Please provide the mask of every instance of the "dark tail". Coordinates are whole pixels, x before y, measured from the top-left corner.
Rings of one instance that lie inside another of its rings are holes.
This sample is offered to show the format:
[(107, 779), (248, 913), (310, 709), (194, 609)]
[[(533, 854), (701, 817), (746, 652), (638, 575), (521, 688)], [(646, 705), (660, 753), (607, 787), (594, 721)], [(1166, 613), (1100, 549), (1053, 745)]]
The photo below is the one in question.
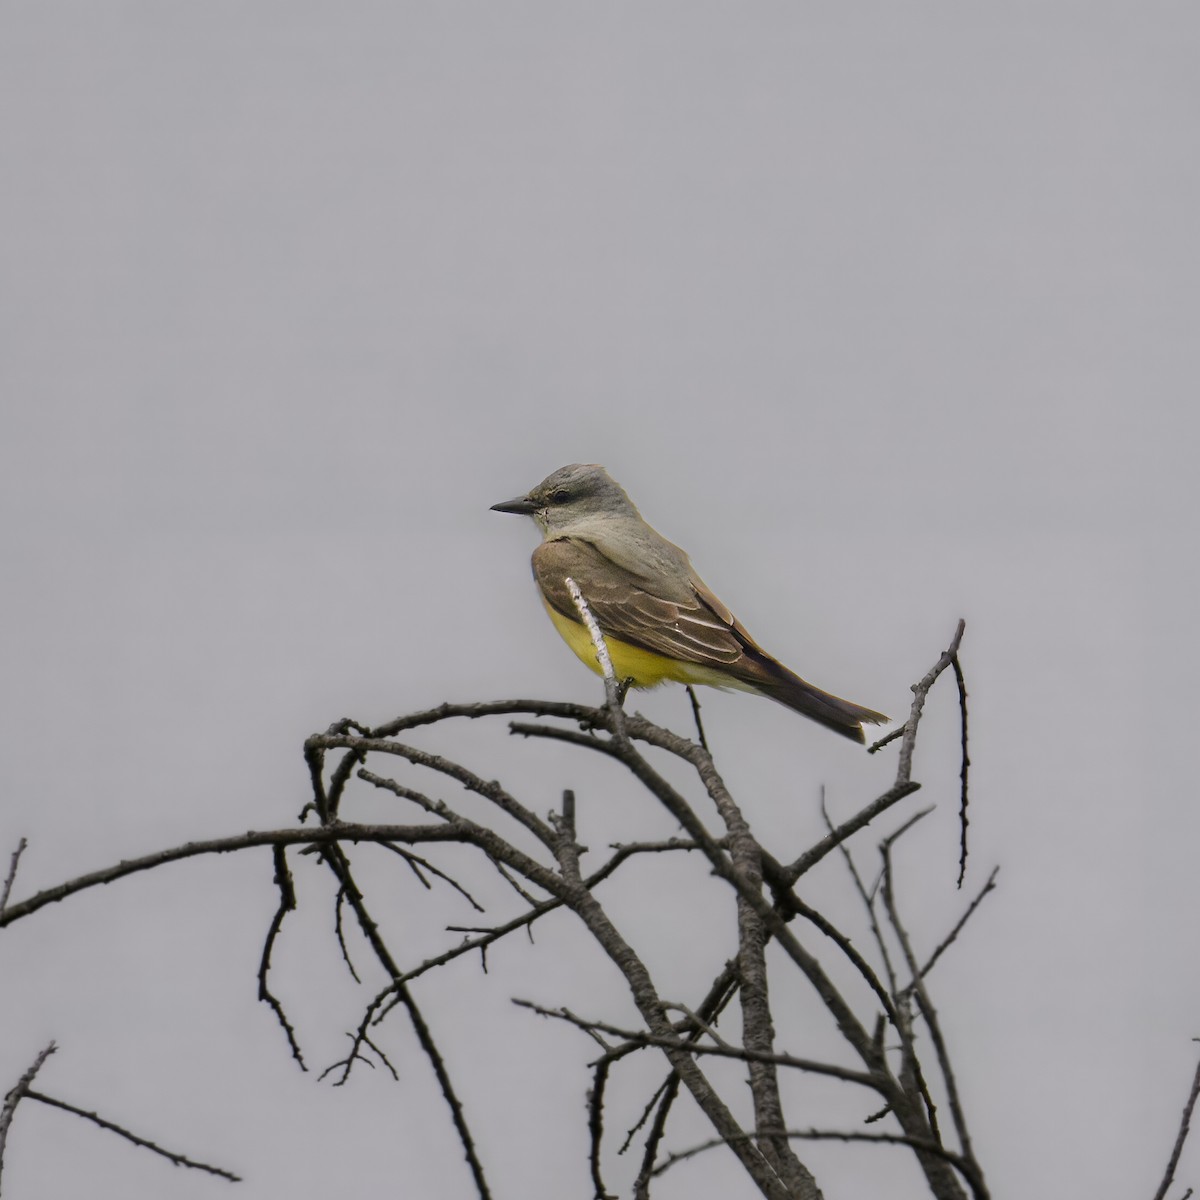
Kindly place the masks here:
[(757, 689), (770, 698), (846, 737), (860, 743), (865, 741), (863, 724), (886, 724), (890, 719), (885, 715), (850, 702), (820, 690), (794, 674), (766, 654), (755, 665), (760, 668), (750, 680)]

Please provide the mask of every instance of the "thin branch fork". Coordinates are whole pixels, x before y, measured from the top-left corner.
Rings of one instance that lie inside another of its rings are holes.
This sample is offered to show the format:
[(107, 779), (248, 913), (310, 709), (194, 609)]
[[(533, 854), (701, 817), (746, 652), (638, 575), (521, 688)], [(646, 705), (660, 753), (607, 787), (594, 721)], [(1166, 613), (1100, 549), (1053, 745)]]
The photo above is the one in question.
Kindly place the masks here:
[[(538, 902), (527, 911), (510, 920), (478, 934), (439, 954), (426, 959), (391, 982), (378, 993), (368, 1005), (359, 1028), (364, 1033), (371, 1024), (378, 1024), (386, 1014), (381, 1008), (395, 994), (399, 986), (410, 982), (433, 969), (474, 951), (486, 952), (489, 946), (511, 933), (530, 926), (542, 917), (564, 907), (565, 902), (560, 896)], [(614, 873), (621, 864), (638, 854), (680, 850), (696, 850), (695, 844), (683, 839), (670, 839), (664, 842), (632, 843), (615, 847), (615, 853), (599, 868), (583, 880), (583, 886), (590, 891)], [(462, 927), (452, 926), (448, 928), (462, 931)]]
[(5, 1096), (3, 1104), (0, 1108), (0, 1174), (2, 1174), (8, 1133), (18, 1105), (29, 1093), (34, 1079), (47, 1059), (58, 1050), (55, 1042), (50, 1041), (39, 1053), (14, 1086)]
[(36, 1090), (32, 1086), (35, 1078), (49, 1056), (56, 1052), (57, 1045), (52, 1041), (38, 1055), (16, 1084), (8, 1093), (0, 1110), (0, 1173), (3, 1169), (7, 1136), (18, 1104), (23, 1100), (33, 1101), (70, 1113), (119, 1136), (135, 1145), (165, 1158), (174, 1165), (196, 1170), (226, 1179), (232, 1182), (241, 1182), (240, 1177), (226, 1169), (192, 1159), (180, 1153), (168, 1150), (154, 1142), (96, 1114)]
[[(611, 922), (593, 895), (583, 887), (578, 867), (577, 847), (564, 838), (557, 849), (564, 882), (570, 890), (568, 905), (581, 919), (627, 980), (635, 1004), (652, 1035), (676, 1042), (674, 1031), (666, 1016), (649, 972), (640, 958)], [(689, 1053), (679, 1049), (663, 1048), (672, 1067), (715, 1129), (722, 1135), (733, 1138), (742, 1132), (732, 1114)], [(770, 1166), (751, 1145), (740, 1140), (729, 1143), (746, 1171), (767, 1200), (793, 1200)]]
[(472, 841), (472, 836), (457, 825), (442, 824), (384, 825), (337, 822), (323, 827), (252, 831), (228, 837), (195, 841), (133, 859), (121, 861), (113, 866), (85, 874), (44, 890), (25, 900), (8, 906), (0, 915), (0, 928), (15, 922), (50, 904), (59, 902), (76, 893), (176, 861), (211, 854), (223, 854), (264, 846), (283, 846), (332, 845), (342, 842), (387, 842), (414, 843)]
[(11, 857), (9, 870), (3, 885), (0, 889), (0, 915), (2, 915), (7, 905), (15, 879), (21, 857), (28, 845), (26, 837), (21, 837), (16, 848)]
[[(819, 1140), (906, 1146), (939, 1159), (963, 1173), (961, 1156), (933, 1141), (903, 1134), (873, 1133), (843, 1130), (824, 1130), (810, 1128), (801, 1130), (787, 1130), (781, 1135), (790, 1139)], [(653, 1171), (653, 1175), (661, 1175), (673, 1166), (706, 1151), (727, 1144), (724, 1139), (714, 1138), (686, 1150), (668, 1155)]]
[(514, 999), (513, 1003), (548, 1018), (564, 1021), (590, 1034), (601, 1034), (620, 1039), (622, 1044), (618, 1046), (603, 1045), (602, 1060), (614, 1061), (635, 1050), (650, 1047), (678, 1049), (690, 1054), (774, 1065), (843, 1080), (877, 1091), (879, 1082), (876, 1076), (839, 1065), (782, 1053), (767, 1053), (718, 1041), (712, 1044), (675, 1037), (662, 1037), (643, 1030), (631, 1030), (600, 1021), (581, 1017), (565, 1008), (551, 1009), (528, 1000)]
[[(402, 986), (396, 996), (405, 1007), (418, 1042), (438, 1081), (439, 1087), (447, 1104), (480, 1200), (491, 1200), (491, 1193), (466, 1115), (464, 1107), (450, 1078), (448, 1068), (422, 1012), (408, 989)], [(401, 973), (383, 939), (377, 924), (367, 910), (365, 899), (352, 874), (349, 861), (341, 845), (335, 842), (326, 848), (323, 857), (344, 892), (363, 932), (382, 967), (393, 979)], [(387, 1059), (376, 1047), (372, 1047), (386, 1063)]]
[(971, 1139), (948, 1051), (937, 1014), (924, 981), (910, 938), (901, 920), (894, 895), (894, 873), (890, 850), (897, 839), (907, 832), (931, 810), (927, 809), (916, 814), (882, 842), (880, 848), (883, 859), (882, 895), (889, 921), (899, 943), (912, 979), (910, 986), (917, 999), (934, 1045), (939, 1068), (945, 1088), (961, 1152), (955, 1165), (968, 1181), (977, 1200), (988, 1200), (989, 1195), (981, 1169), (974, 1155)]

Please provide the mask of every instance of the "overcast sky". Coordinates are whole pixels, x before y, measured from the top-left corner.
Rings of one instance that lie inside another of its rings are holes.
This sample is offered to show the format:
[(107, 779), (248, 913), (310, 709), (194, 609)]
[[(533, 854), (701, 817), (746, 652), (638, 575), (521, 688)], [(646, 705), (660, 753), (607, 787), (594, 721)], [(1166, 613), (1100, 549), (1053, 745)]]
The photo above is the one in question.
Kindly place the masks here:
[[(1196, 508), (1200, 13), (1188, 4), (439, 3), (10, 0), (0, 7), (0, 548), (2, 552), (0, 865), (28, 837), (15, 895), (184, 840), (287, 824), (307, 798), (301, 740), (344, 714), (372, 723), (444, 700), (536, 695), (596, 702), (601, 689), (553, 635), (528, 577), (533, 526), (487, 510), (567, 462), (603, 462), (769, 651), (821, 686), (894, 715), (965, 616), (974, 775), (971, 885), (1000, 863), (1001, 887), (935, 978), (981, 1160), (997, 1196), (1151, 1196), (1167, 1157), (1200, 1036), (1193, 735), (1198, 714)], [(239, 1188), (178, 1171), (60, 1113), (23, 1105), (9, 1140), (4, 1192), (17, 1200), (99, 1197), (473, 1196), (443, 1104), (400, 1019), (385, 1034), (403, 1081), (365, 1070), (340, 1090), (298, 1072), (255, 986), (258, 954), (275, 902), (268, 852), (180, 864), (47, 909), (0, 934), (0, 1092), (55, 1038), (40, 1087), (248, 1178)], [(514, 995), (625, 1019), (628, 993), (565, 918), (538, 936), (424, 981), (416, 992), (450, 1055), (499, 1198), (589, 1196), (583, 1102), (591, 1044), (510, 1007)], [(756, 831), (786, 854), (819, 836), (818, 788), (842, 816), (879, 793), (895, 768), (764, 700), (711, 693), (704, 712), (718, 762)], [(671, 835), (671, 823), (610, 768), (543, 745), (510, 746), (501, 726), (428, 738), (544, 811), (575, 786), (591, 844)], [(334, 1061), (379, 977), (355, 989), (330, 942), (330, 887), (310, 858), (297, 862), (302, 905), (277, 953), (275, 982), (315, 1067)], [(948, 685), (931, 703), (915, 770), (936, 810), (902, 859), (913, 923), (930, 946), (955, 918), (956, 713)], [(678, 1000), (696, 1000), (731, 947), (727, 913), (714, 903), (712, 945), (697, 946), (685, 902), (705, 873), (680, 869), (679, 906), (644, 910), (640, 935)], [(831, 1197), (922, 1195), (912, 1168), (883, 1151), (820, 1146), (809, 1154)], [(408, 963), (458, 938), (441, 926), (478, 920), (453, 899), (381, 870)], [(667, 1175), (662, 1197), (749, 1196), (729, 1156), (716, 1151)], [(689, 729), (687, 699), (670, 689), (632, 701), (653, 719)], [(654, 1063), (623, 1094), (614, 1130), (634, 1119), (660, 1072)], [(634, 930), (647, 897), (632, 881), (611, 903)], [(849, 924), (832, 867), (811, 886)], [(1180, 1179), (1200, 1187), (1200, 1146), (1191, 1146)]]

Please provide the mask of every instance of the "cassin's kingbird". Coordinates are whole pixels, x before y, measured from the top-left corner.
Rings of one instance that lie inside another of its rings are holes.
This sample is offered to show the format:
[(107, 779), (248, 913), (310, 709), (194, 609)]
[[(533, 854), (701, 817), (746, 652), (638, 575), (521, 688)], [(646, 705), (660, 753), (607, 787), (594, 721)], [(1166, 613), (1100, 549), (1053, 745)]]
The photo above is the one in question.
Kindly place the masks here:
[(824, 692), (804, 681), (762, 650), (733, 615), (695, 573), (686, 554), (647, 524), (621, 487), (600, 466), (575, 464), (558, 469), (524, 496), (491, 506), (496, 511), (533, 516), (545, 538), (532, 557), (533, 572), (544, 604), (560, 635), (584, 664), (600, 674), (596, 650), (565, 581), (573, 578), (605, 638), (616, 676), (642, 689), (668, 681), (741, 689), (767, 696), (855, 741), (864, 742), (862, 723), (886, 723), (887, 717)]

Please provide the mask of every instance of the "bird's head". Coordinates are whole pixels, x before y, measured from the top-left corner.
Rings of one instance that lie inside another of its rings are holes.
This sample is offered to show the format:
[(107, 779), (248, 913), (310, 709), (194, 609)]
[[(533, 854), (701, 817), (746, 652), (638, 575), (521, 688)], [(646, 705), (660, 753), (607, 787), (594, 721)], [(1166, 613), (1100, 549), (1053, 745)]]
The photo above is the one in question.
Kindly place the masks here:
[(613, 480), (602, 466), (595, 464), (571, 464), (558, 469), (524, 495), (491, 506), (492, 510), (531, 516), (547, 536), (569, 533), (576, 527), (609, 517), (638, 516), (637, 511), (622, 488)]

